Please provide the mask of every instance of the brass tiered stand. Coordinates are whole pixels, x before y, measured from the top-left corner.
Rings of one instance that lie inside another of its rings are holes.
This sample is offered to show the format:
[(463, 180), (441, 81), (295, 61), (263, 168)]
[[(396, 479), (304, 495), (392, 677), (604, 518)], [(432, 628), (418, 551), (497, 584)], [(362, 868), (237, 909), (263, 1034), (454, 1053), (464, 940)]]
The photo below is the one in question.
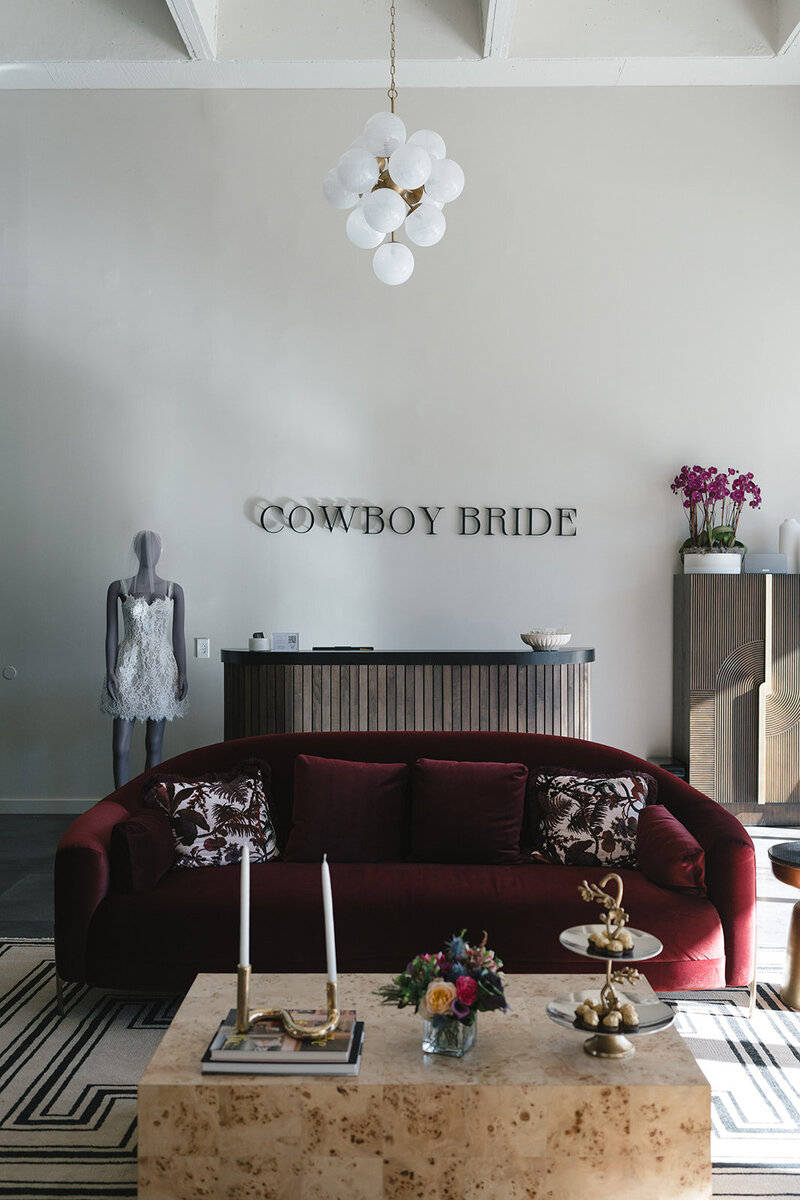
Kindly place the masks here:
[[(584, 882), (579, 889), (584, 900), (601, 904), (605, 911), (603, 924), (586, 924), (565, 929), (560, 936), (561, 944), (579, 956), (605, 962), (605, 979), (600, 990), (575, 992), (559, 997), (548, 1004), (546, 1012), (556, 1024), (590, 1033), (590, 1037), (584, 1042), (584, 1052), (595, 1057), (619, 1059), (631, 1056), (635, 1049), (628, 1037), (659, 1032), (673, 1024), (673, 1010), (659, 998), (627, 990), (618, 992), (619, 985), (635, 985), (640, 979), (639, 973), (632, 964), (656, 957), (664, 947), (653, 935), (640, 930), (627, 928), (628, 915), (621, 907), (623, 884), (619, 875), (610, 872), (597, 885)], [(617, 895), (613, 897), (601, 890), (613, 880), (617, 885)]]

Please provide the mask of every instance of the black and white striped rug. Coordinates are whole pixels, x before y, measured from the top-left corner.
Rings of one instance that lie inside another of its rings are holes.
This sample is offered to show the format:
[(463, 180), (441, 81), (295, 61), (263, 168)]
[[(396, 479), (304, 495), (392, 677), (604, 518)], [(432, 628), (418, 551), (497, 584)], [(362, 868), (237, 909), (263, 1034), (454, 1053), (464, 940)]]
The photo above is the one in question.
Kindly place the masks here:
[(137, 1082), (177, 1009), (177, 998), (114, 994), (67, 984), (64, 1017), (56, 1013), (55, 982), (52, 942), (2, 941), (0, 945), (0, 1196), (5, 1200), (104, 1200), (136, 1196), (136, 1094)]
[[(50, 942), (0, 941), (0, 1199), (8, 1200), (113, 1200), (136, 1195), (136, 1085), (176, 1010), (180, 998), (122, 994), (67, 985), (65, 1016), (56, 1013), (53, 950)], [(759, 986), (758, 1007), (752, 1022), (747, 1019), (745, 989), (668, 996), (678, 1010), (677, 1027), (689, 1044), (713, 1088), (712, 1141), (715, 1198), (800, 1197), (800, 1015), (783, 1007), (775, 984), (766, 983)]]
[(757, 1006), (752, 1019), (748, 1019), (748, 991), (743, 989), (664, 995), (677, 1008), (676, 1027), (686, 1040), (712, 1088), (712, 1155), (715, 1197), (800, 1197), (800, 1013), (788, 1009), (781, 1001), (778, 980), (758, 984)]

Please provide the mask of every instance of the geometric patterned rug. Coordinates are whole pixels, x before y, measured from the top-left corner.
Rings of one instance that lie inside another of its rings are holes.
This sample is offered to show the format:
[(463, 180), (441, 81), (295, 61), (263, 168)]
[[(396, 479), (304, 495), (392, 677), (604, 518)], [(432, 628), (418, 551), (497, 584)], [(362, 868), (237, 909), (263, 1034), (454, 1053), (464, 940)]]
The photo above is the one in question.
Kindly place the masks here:
[(73, 985), (65, 986), (65, 1016), (57, 1015), (52, 942), (4, 941), (0, 943), (0, 1196), (6, 1200), (89, 1200), (136, 1196), (136, 1093), (138, 1080), (174, 1015), (180, 998), (115, 993)]
[(757, 1005), (752, 1020), (747, 1018), (748, 989), (662, 995), (677, 1011), (675, 1026), (686, 1041), (712, 1088), (712, 1156), (715, 1197), (800, 1196), (800, 1013), (787, 1009), (780, 999), (778, 980), (757, 985)]
[[(136, 1196), (136, 1091), (138, 1081), (176, 1011), (182, 997), (110, 992), (66, 984), (64, 1017), (57, 1016), (52, 941), (6, 940), (0, 942), (0, 1200), (108, 1200)], [(800, 1014), (784, 1008), (775, 983), (762, 983), (758, 989), (758, 1006), (752, 1022), (747, 1019), (747, 989), (663, 995), (677, 1010), (676, 1025), (712, 1086), (712, 1155), (715, 1198), (767, 1196), (800, 1198)]]

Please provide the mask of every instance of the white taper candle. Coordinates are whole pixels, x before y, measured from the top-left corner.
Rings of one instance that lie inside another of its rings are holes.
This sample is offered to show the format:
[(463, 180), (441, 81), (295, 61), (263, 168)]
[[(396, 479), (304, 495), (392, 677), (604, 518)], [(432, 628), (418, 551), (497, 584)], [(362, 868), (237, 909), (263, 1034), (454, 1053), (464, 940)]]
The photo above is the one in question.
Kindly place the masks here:
[(249, 929), (250, 905), (250, 864), (249, 843), (244, 841), (242, 851), (240, 886), (240, 924), (239, 965), (244, 966), (250, 966)]
[(330, 873), (326, 855), (324, 854), (322, 864), (322, 885), (324, 916), (328, 982), (337, 983), (337, 975), (335, 937)]

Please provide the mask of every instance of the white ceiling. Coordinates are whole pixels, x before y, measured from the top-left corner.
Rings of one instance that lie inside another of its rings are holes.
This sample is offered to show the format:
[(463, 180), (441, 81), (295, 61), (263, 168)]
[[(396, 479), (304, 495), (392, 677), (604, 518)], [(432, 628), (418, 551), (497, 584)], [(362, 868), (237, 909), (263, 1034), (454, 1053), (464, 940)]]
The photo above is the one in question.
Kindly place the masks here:
[[(397, 87), (677, 85), (800, 85), (800, 0), (397, 0)], [(0, 88), (73, 88), (234, 87), (277, 88), (384, 87), (388, 84), (388, 0), (176, 0), (0, 0)]]

